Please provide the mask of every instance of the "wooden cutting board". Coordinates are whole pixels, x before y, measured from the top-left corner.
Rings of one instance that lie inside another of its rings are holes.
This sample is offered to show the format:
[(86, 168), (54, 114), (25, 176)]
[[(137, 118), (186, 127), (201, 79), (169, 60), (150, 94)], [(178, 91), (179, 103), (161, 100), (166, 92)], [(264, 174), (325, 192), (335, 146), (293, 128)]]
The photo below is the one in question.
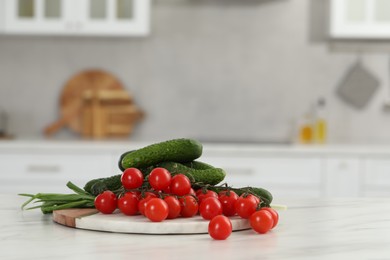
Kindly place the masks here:
[[(96, 209), (67, 209), (63, 210), (58, 210), (53, 212), (53, 221), (65, 226), (80, 229), (121, 233), (161, 234), (195, 234), (208, 233), (208, 227), (209, 221), (202, 219), (199, 215), (191, 218), (179, 218), (170, 220), (166, 220), (162, 222), (151, 222), (145, 217), (140, 215), (134, 216), (127, 216), (117, 211), (109, 215), (98, 213)], [(250, 229), (249, 220), (235, 216), (230, 218), (234, 231)]]

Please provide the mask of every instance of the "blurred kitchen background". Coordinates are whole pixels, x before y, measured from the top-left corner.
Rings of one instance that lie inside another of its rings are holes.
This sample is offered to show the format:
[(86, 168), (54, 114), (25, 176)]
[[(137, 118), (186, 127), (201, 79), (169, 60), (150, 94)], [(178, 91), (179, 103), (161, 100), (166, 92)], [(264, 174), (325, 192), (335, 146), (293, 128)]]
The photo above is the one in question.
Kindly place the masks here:
[[(339, 145), (390, 144), (390, 44), (390, 6), (387, 0), (335, 0), (332, 6), (330, 0), (176, 0), (99, 0), (81, 1), (77, 4), (59, 0), (0, 0), (0, 106), (4, 116), (3, 131), (10, 140), (45, 140), (44, 129), (61, 119), (61, 96), (70, 79), (88, 70), (104, 71), (117, 78), (142, 116), (134, 122), (134, 128), (119, 139), (131, 143), (143, 143), (180, 137), (192, 137), (208, 143), (281, 144), (296, 143), (305, 121), (316, 117), (320, 103), (326, 123), (326, 137), (321, 143)], [(82, 133), (74, 131), (64, 124), (50, 136), (50, 140), (85, 140)], [(324, 180), (321, 172), (315, 184)], [(33, 17), (48, 15), (47, 20)], [(319, 168), (323, 169), (323, 162), (319, 161)], [(128, 21), (128, 32), (124, 21)], [(69, 17), (61, 17), (65, 12)]]
[[(328, 112), (329, 143), (377, 143), (390, 142), (390, 114), (382, 109), (390, 91), (388, 45), (380, 41), (372, 42), (341, 41), (329, 38), (329, 0), (152, 0), (150, 8), (150, 31), (145, 37), (95, 36), (63, 35), (57, 36), (34, 33), (4, 34), (0, 36), (0, 105), (7, 112), (8, 120), (7, 130), (19, 138), (40, 138), (44, 127), (59, 118), (59, 97), (67, 80), (81, 71), (93, 68), (103, 69), (115, 75), (132, 94), (137, 105), (147, 113), (145, 119), (137, 125), (130, 138), (134, 140), (156, 140), (180, 136), (189, 136), (210, 140), (237, 140), (265, 142), (285, 142), (291, 140), (297, 122), (321, 96), (325, 98)], [(363, 109), (358, 110), (348, 105), (336, 95), (337, 86), (355, 62), (360, 52), (365, 67), (380, 81), (380, 86)], [(60, 131), (56, 136), (79, 137), (65, 129)]]

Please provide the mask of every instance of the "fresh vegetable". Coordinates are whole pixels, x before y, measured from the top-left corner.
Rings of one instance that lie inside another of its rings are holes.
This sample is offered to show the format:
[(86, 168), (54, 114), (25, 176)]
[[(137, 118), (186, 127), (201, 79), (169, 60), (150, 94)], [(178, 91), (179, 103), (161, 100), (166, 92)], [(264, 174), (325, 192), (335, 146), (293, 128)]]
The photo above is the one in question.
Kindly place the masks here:
[(124, 169), (133, 167), (140, 168), (158, 164), (165, 161), (184, 162), (190, 162), (200, 157), (202, 153), (202, 144), (196, 140), (183, 138), (181, 139), (175, 139), (153, 144), (142, 148), (124, 155), (121, 164)]
[(166, 219), (168, 215), (169, 212), (168, 205), (165, 201), (159, 198), (152, 198), (146, 203), (145, 212), (145, 216), (150, 220), (154, 222), (160, 222)]
[(279, 215), (275, 209), (267, 207), (264, 207), (260, 209), (263, 210), (270, 212), (272, 216), (273, 222), (273, 224), (271, 228), (272, 230), (278, 223), (279, 219)]
[(186, 195), (186, 196), (180, 198), (179, 200), (181, 208), (181, 213), (180, 211), (181, 216), (186, 218), (191, 217), (192, 217), (198, 213), (198, 209), (199, 207), (197, 202), (195, 198), (194, 197), (190, 195)]
[(219, 240), (224, 240), (228, 238), (232, 232), (232, 224), (230, 220), (230, 219), (225, 216), (221, 215), (219, 215), (215, 217), (209, 222), (208, 228), (208, 232), (210, 236), (214, 239)]
[(122, 186), (126, 189), (135, 189), (141, 187), (143, 183), (144, 177), (141, 171), (136, 168), (129, 168), (125, 170), (121, 176), (121, 180)]
[(218, 215), (222, 215), (222, 206), (220, 202), (217, 198), (213, 197), (207, 197), (209, 198), (205, 198), (200, 204), (199, 208), (199, 212), (203, 219), (210, 220), (216, 216)]
[(201, 202), (206, 198), (211, 197), (218, 198), (218, 197), (217, 193), (211, 190), (203, 189), (199, 189), (198, 191), (197, 189), (196, 195), (199, 203), (203, 203)]
[(222, 191), (218, 194), (218, 198), (221, 203), (223, 212), (223, 215), (228, 216), (233, 216), (236, 214), (235, 205), (235, 204), (238, 199), (238, 195), (233, 191), (229, 190), (227, 191)]
[[(94, 203), (95, 197), (81, 189), (71, 182), (67, 182), (66, 186), (76, 193), (72, 194), (61, 194), (49, 193), (27, 194), (18, 194), (21, 196), (29, 197), (29, 199), (22, 205), (22, 209), (35, 209), (40, 208), (44, 214), (51, 213), (55, 210), (73, 208), (95, 208)], [(25, 207), (32, 202), (39, 204), (35, 206), (27, 208)]]
[[(154, 168), (162, 168), (166, 169), (173, 175), (180, 174), (184, 174), (196, 183), (206, 184), (211, 185), (215, 185), (221, 182), (225, 178), (226, 174), (224, 170), (219, 168), (215, 168), (206, 164), (202, 162), (197, 161), (193, 161), (188, 163), (185, 165), (175, 162), (163, 162), (156, 165), (140, 169), (144, 176), (149, 175)], [(85, 191), (94, 195), (98, 195), (105, 190), (117, 190), (122, 186), (121, 179), (122, 174), (118, 174), (107, 178), (101, 178), (90, 180), (84, 187)], [(189, 167), (193, 166), (194, 168)]]
[(190, 193), (191, 189), (191, 183), (187, 176), (186, 176), (182, 174), (176, 174), (172, 179), (170, 186), (170, 192), (173, 194), (180, 196), (182, 196)]
[(256, 210), (258, 206), (258, 205), (256, 202), (256, 200), (250, 197), (239, 197), (235, 204), (235, 209), (237, 214), (242, 218), (248, 219)]
[[(200, 169), (192, 168), (180, 163), (174, 162), (162, 162), (156, 166), (161, 167), (167, 169), (172, 175), (179, 174), (183, 174), (192, 179), (196, 183), (200, 183), (204, 184), (215, 185), (219, 183), (225, 179), (226, 173), (223, 169), (219, 168), (213, 168), (215, 167), (204, 169)], [(192, 164), (186, 164), (198, 167), (200, 162), (192, 162)]]
[(123, 195), (125, 196), (120, 197), (117, 202), (119, 210), (124, 214), (129, 216), (136, 215), (138, 212), (138, 205), (139, 201), (138, 196), (136, 193), (132, 192), (128, 192)]
[(164, 198), (164, 200), (167, 204), (168, 206), (168, 210), (169, 210), (167, 218), (169, 219), (173, 219), (179, 217), (181, 209), (179, 200), (174, 196), (168, 196)]
[(209, 227), (209, 234), (215, 239), (225, 239), (232, 233), (232, 226), (230, 220), (225, 216), (232, 216), (236, 215), (249, 220), (251, 227), (257, 232), (263, 235), (278, 224), (279, 216), (275, 210), (270, 208), (273, 198), (271, 193), (263, 188), (255, 187), (247, 187), (239, 188), (231, 187), (226, 183), (218, 185), (224, 178), (226, 174), (223, 169), (216, 168), (203, 162), (195, 161), (202, 153), (202, 147), (200, 143), (191, 139), (175, 139), (155, 144), (133, 151), (126, 152), (120, 157), (119, 166), (123, 173), (106, 178), (99, 178), (87, 182), (83, 190), (70, 182), (67, 185), (75, 194), (20, 194), (30, 198), (21, 206), (24, 208), (33, 201), (41, 204), (29, 209), (39, 208), (46, 214), (58, 209), (94, 207), (104, 214), (111, 214), (118, 208), (122, 214), (130, 216), (140, 213), (153, 222), (158, 222), (179, 217), (187, 218), (192, 217), (199, 212), (203, 219), (210, 220)]
[(94, 202), (95, 206), (96, 209), (100, 212), (104, 214), (110, 214), (114, 212), (117, 207), (117, 200), (116, 196), (113, 192), (109, 191), (104, 191), (104, 192), (100, 194), (96, 197)]
[(163, 168), (157, 167), (159, 168), (154, 168), (149, 175), (148, 180), (152, 188), (157, 191), (161, 191), (168, 188), (170, 186), (172, 177), (169, 171)]
[(123, 159), (126, 155), (131, 153), (135, 151), (136, 150), (130, 150), (132, 151), (128, 151), (122, 154), (119, 159), (118, 161), (118, 165), (119, 169), (123, 172), (125, 171), (125, 169), (122, 165), (122, 161)]
[(253, 229), (254, 230), (258, 233), (263, 234), (267, 233), (272, 227), (274, 223), (271, 213), (265, 210), (260, 210), (253, 213), (250, 217), (250, 224)]

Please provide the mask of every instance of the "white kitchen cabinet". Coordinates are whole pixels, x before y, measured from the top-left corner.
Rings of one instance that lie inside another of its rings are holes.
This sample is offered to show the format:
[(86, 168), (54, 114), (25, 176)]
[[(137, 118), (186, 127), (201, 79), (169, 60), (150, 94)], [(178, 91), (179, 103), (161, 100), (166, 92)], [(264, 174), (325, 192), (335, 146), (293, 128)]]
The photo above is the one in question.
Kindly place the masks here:
[(69, 35), (120, 36), (143, 36), (149, 33), (150, 21), (150, 0), (80, 0), (76, 1), (62, 0), (2, 0), (3, 9), (3, 13), (0, 13), (3, 26), (3, 32), (7, 34)]
[(1, 154), (0, 157), (0, 192), (5, 193), (27, 193), (50, 192), (71, 192), (66, 186), (67, 181), (71, 181), (82, 187), (87, 181), (97, 177), (108, 176), (112, 174), (112, 164), (111, 157), (103, 154), (90, 153), (90, 154), (77, 153), (69, 154), (59, 151), (48, 153), (39, 153), (31, 154), (27, 153)]
[(234, 187), (256, 186), (265, 188), (272, 192), (275, 197), (320, 197), (323, 191), (322, 184), (322, 178), (321, 159), (318, 157), (288, 156), (268, 155), (260, 156), (255, 153), (253, 154), (240, 155), (239, 151), (232, 153), (227, 153), (221, 152), (220, 156), (202, 156), (202, 159), (216, 167), (223, 168), (227, 174), (225, 181), (230, 185)]
[(362, 183), (363, 181), (362, 191), (363, 195), (368, 197), (379, 196), (390, 196), (390, 156), (386, 158), (380, 157), (382, 158), (366, 158), (363, 162), (363, 169)]
[(330, 33), (331, 37), (338, 38), (390, 38), (390, 1), (386, 0), (331, 0)]
[(324, 159), (324, 172), (325, 172), (323, 181), (325, 190), (324, 196), (329, 197), (357, 197), (361, 195), (361, 163), (358, 158), (350, 157), (344, 158), (328, 158)]

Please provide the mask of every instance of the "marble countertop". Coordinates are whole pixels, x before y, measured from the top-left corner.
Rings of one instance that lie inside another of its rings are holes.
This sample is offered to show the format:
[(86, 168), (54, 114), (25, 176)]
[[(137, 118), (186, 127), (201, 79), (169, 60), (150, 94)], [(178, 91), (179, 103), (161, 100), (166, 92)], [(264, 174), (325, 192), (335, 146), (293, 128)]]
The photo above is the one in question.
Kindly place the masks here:
[(233, 232), (231, 236), (225, 241), (214, 241), (207, 234), (189, 235), (160, 235), (120, 234), (73, 229), (56, 224), (51, 219), (51, 215), (42, 215), (39, 210), (27, 211), (21, 211), (19, 207), (25, 198), (12, 195), (0, 195), (0, 217), (1, 221), (0, 244), (0, 259), (135, 259), (262, 259), (390, 259), (390, 198), (382, 199), (326, 199), (280, 200), (276, 202), (288, 205), (288, 210), (280, 211), (280, 224), (272, 231), (264, 235), (257, 234), (251, 230)]

